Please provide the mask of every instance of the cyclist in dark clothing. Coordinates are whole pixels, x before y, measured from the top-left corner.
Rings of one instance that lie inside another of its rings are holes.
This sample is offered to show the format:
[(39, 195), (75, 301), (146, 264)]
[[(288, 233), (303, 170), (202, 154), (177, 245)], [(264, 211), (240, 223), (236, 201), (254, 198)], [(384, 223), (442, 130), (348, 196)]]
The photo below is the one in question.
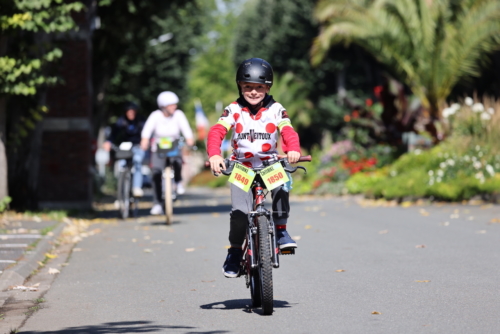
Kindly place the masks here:
[(112, 143), (117, 146), (124, 142), (131, 142), (133, 145), (133, 157), (134, 171), (132, 187), (132, 192), (135, 197), (139, 197), (143, 196), (142, 184), (143, 182), (143, 177), (141, 172), (142, 162), (144, 159), (145, 151), (140, 148), (141, 133), (145, 123), (145, 119), (140, 115), (138, 115), (138, 106), (133, 103), (128, 103), (125, 107), (125, 114), (119, 118), (111, 128), (111, 132), (103, 146), (105, 150), (110, 151)]

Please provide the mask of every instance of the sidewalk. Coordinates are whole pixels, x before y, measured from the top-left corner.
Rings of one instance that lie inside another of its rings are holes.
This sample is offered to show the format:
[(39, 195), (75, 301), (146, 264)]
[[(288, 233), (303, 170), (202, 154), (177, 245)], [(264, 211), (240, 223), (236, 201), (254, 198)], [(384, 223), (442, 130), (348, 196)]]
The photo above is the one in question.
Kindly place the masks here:
[[(45, 255), (53, 246), (54, 241), (61, 232), (65, 224), (57, 221), (44, 221), (36, 217), (31, 220), (14, 220), (4, 221), (3, 228), (0, 229), (0, 292), (4, 291), (13, 285), (22, 285), (28, 276), (39, 267), (38, 262), (43, 261)], [(4, 301), (0, 294), (0, 307)]]

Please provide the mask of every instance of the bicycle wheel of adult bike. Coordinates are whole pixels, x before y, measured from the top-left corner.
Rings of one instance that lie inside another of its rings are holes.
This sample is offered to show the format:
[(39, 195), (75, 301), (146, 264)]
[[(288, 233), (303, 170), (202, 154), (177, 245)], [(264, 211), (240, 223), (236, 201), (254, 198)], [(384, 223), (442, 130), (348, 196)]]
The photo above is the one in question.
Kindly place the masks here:
[(118, 184), (118, 189), (117, 197), (119, 204), (119, 209), (121, 218), (124, 219), (128, 218), (130, 210), (130, 200), (131, 178), (131, 173), (128, 171), (121, 171), (119, 175)]
[(269, 227), (268, 219), (264, 216), (260, 216), (258, 219), (259, 241), (259, 254), (260, 264), (259, 268), (261, 288), (261, 295), (262, 307), (264, 315), (271, 315), (273, 312), (273, 286), (271, 253)]
[(164, 171), (164, 180), (165, 184), (164, 191), (165, 206), (166, 224), (168, 225), (172, 224), (173, 220), (173, 209), (172, 186), (172, 177), (171, 179), (172, 168), (169, 166), (167, 166)]

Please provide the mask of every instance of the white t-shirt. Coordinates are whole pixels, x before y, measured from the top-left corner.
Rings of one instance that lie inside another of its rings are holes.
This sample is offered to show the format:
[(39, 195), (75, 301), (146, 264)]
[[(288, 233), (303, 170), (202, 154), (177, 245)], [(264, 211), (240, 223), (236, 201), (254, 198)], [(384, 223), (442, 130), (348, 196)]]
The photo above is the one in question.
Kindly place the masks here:
[(248, 109), (235, 102), (225, 108), (223, 115), (219, 119), (218, 124), (220, 124), (228, 130), (233, 129), (231, 144), (233, 148), (233, 153), (230, 159), (239, 161), (244, 165), (250, 167), (258, 167), (262, 166), (262, 161), (270, 159), (273, 155), (277, 154), (277, 143), (279, 132), (286, 126), (292, 126), (285, 109), (280, 103), (275, 102), (267, 108), (261, 108), (256, 115), (252, 115)]
[(193, 133), (185, 115), (181, 110), (176, 110), (172, 116), (166, 117), (161, 110), (157, 110), (152, 112), (146, 121), (141, 134), (141, 138), (148, 138), (146, 139), (154, 138), (155, 140), (152, 146), (152, 151), (156, 151), (156, 143), (159, 138), (169, 137), (175, 140), (180, 138), (181, 134), (187, 139), (193, 139)]

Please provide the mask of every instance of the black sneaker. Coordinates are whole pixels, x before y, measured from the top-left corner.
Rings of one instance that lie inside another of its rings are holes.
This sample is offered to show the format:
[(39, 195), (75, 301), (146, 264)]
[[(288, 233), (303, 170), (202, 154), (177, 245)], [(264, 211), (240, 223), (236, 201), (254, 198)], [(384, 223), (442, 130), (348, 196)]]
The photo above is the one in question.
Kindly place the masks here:
[(228, 249), (228, 254), (224, 263), (223, 266), (222, 270), (225, 277), (229, 278), (233, 278), (238, 277), (240, 269), (240, 264), (242, 257), (243, 253), (242, 249), (238, 248), (234, 248), (232, 247)]
[(280, 249), (291, 248), (297, 248), (297, 244), (296, 243), (290, 236), (287, 231), (282, 229), (278, 229), (277, 232), (277, 242), (279, 246)]

